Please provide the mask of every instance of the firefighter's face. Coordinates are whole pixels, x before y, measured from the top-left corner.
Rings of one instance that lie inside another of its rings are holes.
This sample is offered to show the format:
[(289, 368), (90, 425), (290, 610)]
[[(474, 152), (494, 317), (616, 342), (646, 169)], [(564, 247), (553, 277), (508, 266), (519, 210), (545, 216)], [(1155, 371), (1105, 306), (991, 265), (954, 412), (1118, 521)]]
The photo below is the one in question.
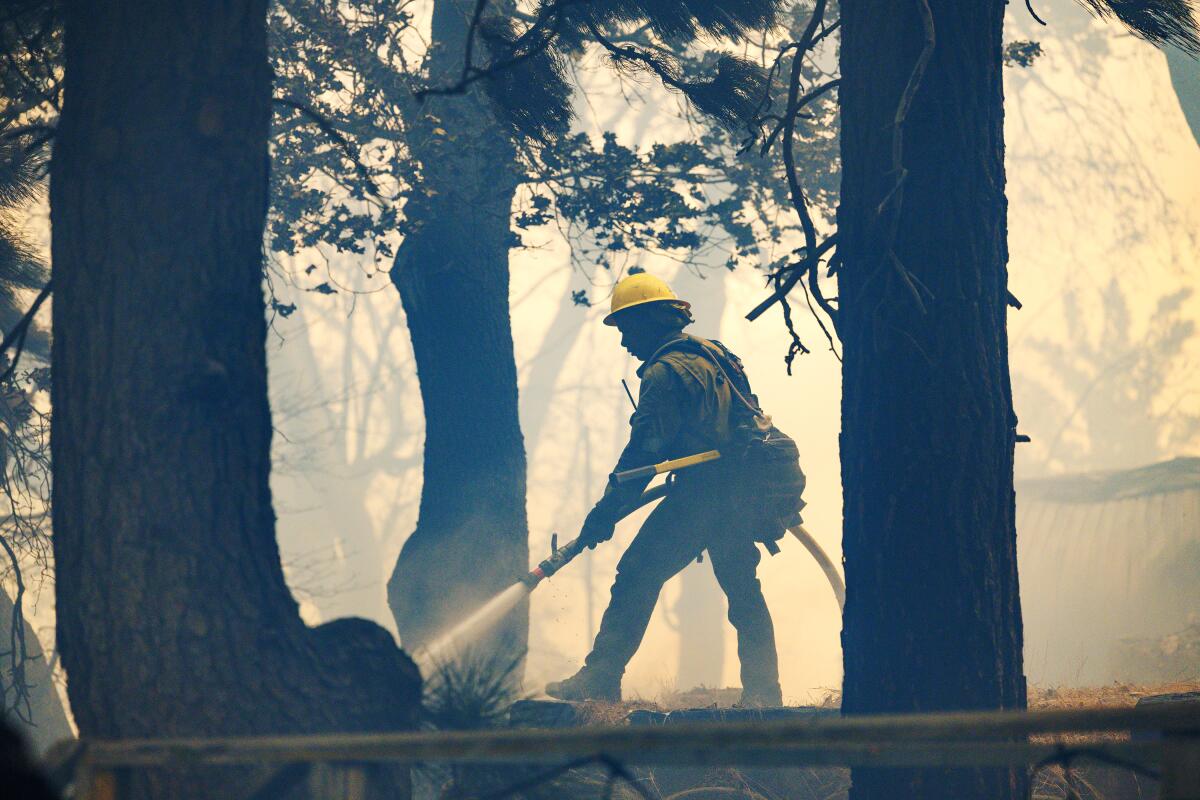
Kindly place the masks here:
[(621, 333), (621, 345), (632, 355), (640, 361), (644, 361), (652, 355), (662, 341), (664, 334), (663, 327), (647, 315), (639, 314), (636, 309), (631, 309), (623, 316), (619, 316), (616, 321), (618, 329)]

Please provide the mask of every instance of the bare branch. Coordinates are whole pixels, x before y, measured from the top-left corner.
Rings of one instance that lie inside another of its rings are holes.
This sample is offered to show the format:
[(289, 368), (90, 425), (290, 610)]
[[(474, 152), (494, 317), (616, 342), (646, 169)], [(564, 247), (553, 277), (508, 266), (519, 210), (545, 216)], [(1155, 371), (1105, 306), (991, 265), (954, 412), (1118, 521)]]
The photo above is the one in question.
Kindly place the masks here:
[(774, 304), (785, 298), (804, 275), (809, 263), (816, 263), (819, 258), (837, 243), (837, 235), (833, 234), (817, 247), (815, 256), (810, 260), (807, 255), (799, 262), (779, 271), (781, 273), (788, 273), (787, 280), (776, 281), (776, 290), (768, 297), (746, 315), (747, 321), (754, 321)]
[(33, 320), (41, 306), (50, 295), (52, 290), (52, 278), (44, 286), (34, 301), (30, 308), (17, 324), (4, 337), (0, 344), (0, 356), (4, 355), (15, 344), (15, 352), (7, 368), (0, 376), (0, 383), (7, 381), (12, 377), (23, 351), (28, 332)]
[(1032, 0), (1025, 0), (1025, 4), (1028, 11), (1035, 21), (1046, 27), (1047, 24), (1035, 11), (1032, 4)]
[(809, 352), (801, 346), (791, 323), (790, 308), (786, 299), (788, 292), (807, 274), (812, 296), (805, 290), (806, 302), (831, 344), (831, 349), (836, 353), (829, 333), (811, 301), (814, 297), (817, 305), (829, 318), (836, 333), (838, 326), (837, 309), (824, 296), (819, 285), (818, 264), (821, 255), (834, 245), (835, 236), (818, 245), (816, 230), (795, 162), (795, 128), (802, 109), (808, 104), (839, 85), (841, 80), (833, 79), (800, 95), (804, 59), (816, 43), (837, 28), (838, 22), (822, 30), (826, 5), (825, 0), (817, 0), (807, 26), (797, 42), (782, 49), (780, 55), (793, 50), (786, 108), (779, 123), (762, 146), (765, 154), (778, 134), (782, 133), (781, 148), (791, 202), (800, 220), (805, 242), (803, 261), (790, 267), (791, 274), (783, 281), (777, 273), (774, 293), (749, 313), (747, 319), (753, 321), (774, 303), (780, 302), (783, 307), (785, 322), (793, 341), (785, 360), (790, 375), (792, 361), (799, 352)]

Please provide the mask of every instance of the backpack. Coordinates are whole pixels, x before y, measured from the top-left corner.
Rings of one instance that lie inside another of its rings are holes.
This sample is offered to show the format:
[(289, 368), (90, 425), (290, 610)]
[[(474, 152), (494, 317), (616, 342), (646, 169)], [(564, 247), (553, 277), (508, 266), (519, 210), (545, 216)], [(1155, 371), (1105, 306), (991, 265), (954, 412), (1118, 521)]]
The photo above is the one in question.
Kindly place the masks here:
[(722, 447), (722, 461), (727, 461), (735, 477), (737, 493), (742, 497), (754, 498), (755, 504), (768, 518), (783, 522), (771, 542), (783, 535), (783, 529), (799, 522), (799, 512), (806, 503), (801, 498), (806, 481), (799, 464), (798, 448), (794, 440), (776, 427), (762, 409), (751, 389), (740, 360), (719, 341), (688, 338), (672, 344), (670, 351), (686, 351), (700, 354), (716, 366), (719, 380), (727, 384), (733, 397), (730, 413), (731, 443)]

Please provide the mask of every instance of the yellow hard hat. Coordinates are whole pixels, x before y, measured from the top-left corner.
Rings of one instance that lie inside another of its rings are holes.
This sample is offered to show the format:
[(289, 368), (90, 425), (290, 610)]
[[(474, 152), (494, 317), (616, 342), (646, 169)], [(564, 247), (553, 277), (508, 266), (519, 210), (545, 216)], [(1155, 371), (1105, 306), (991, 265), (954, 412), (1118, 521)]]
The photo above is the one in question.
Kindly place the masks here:
[(647, 273), (643, 272), (624, 277), (613, 289), (610, 312), (603, 320), (605, 325), (616, 326), (615, 315), (619, 312), (628, 308), (652, 302), (669, 302), (685, 309), (690, 309), (690, 304), (679, 299), (665, 281)]

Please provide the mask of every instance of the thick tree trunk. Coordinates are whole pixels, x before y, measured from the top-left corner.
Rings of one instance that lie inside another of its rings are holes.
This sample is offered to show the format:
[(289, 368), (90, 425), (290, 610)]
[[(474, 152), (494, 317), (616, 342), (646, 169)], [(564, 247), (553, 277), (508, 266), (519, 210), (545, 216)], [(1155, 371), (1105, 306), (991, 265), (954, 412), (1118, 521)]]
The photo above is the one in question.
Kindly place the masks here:
[[(268, 404), (261, 260), (267, 185), (270, 89), (265, 30), (266, 0), (192, 0), (179, 3), (72, 3), (67, 6), (65, 103), (56, 136), (51, 191), (55, 301), (53, 355), (54, 542), (59, 642), (75, 718), (84, 736), (122, 737), (384, 729), (412, 724), (420, 692), (414, 668), (383, 630), (362, 620), (342, 620), (311, 631), (302, 624), (280, 568), (268, 482), (271, 422)], [(155, 784), (154, 797), (226, 796), (218, 783), (200, 787), (168, 774)]]
[[(1017, 581), (1012, 473), (1014, 437), (1006, 337), (1006, 204), (1004, 188), (1001, 40), (1003, 1), (908, 0), (879, 3), (842, 0), (841, 72), (843, 182), (839, 218), (841, 333), (844, 344), (842, 463), (847, 600), (844, 619), (844, 711), (851, 713), (1023, 707), (1022, 634)], [(1006, 770), (910, 771), (857, 770), (854, 775), (853, 798), (1001, 798), (1018, 796), (1018, 780)], [(929, 7), (937, 42), (903, 128), (902, 163), (908, 174), (899, 193), (893, 159), (894, 122), (904, 89), (926, 41), (921, 9)], [(911, 288), (897, 264), (912, 272)]]
[[(528, 537), (525, 505), (526, 459), (518, 418), (517, 381), (509, 312), (508, 252), (513, 240), (510, 226), (511, 204), (520, 173), (506, 127), (496, 119), (483, 96), (473, 90), (465, 95), (430, 101), (410, 140), (421, 165), (424, 193), (405, 207), (411, 229), (396, 259), (391, 276), (401, 295), (413, 344), (425, 414), (424, 480), (417, 527), (405, 544), (389, 584), (389, 600), (404, 646), (410, 649), (422, 645), (509, 584), (528, 568)], [(434, 5), (430, 72), (433, 82), (452, 82), (461, 72), (470, 5), (441, 0)], [(479, 644), (480, 652), (494, 652), (500, 644), (522, 653), (528, 636), (528, 607), (524, 603), (491, 637)]]

